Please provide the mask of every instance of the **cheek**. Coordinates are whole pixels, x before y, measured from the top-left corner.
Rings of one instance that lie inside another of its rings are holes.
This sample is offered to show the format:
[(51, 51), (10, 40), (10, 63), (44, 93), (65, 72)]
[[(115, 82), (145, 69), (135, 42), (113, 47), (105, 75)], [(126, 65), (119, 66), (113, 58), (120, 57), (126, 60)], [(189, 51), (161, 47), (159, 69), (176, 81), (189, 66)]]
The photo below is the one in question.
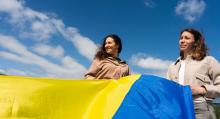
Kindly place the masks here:
[(104, 50), (107, 51), (108, 49), (108, 45), (105, 45)]
[(193, 48), (194, 44), (195, 43), (189, 42), (191, 43), (187, 43), (187, 48), (185, 48), (189, 50)]
[(193, 46), (194, 44), (194, 42), (192, 41), (190, 41), (187, 43), (189, 46)]
[(114, 46), (114, 48), (117, 52), (118, 49), (118, 46)]

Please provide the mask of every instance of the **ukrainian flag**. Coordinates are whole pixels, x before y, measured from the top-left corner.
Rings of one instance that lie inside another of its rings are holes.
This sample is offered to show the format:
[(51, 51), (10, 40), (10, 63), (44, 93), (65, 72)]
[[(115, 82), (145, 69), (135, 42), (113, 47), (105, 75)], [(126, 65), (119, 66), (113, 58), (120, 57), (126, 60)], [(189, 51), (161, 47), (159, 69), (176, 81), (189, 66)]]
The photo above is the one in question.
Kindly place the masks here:
[(113, 119), (185, 119), (195, 119), (194, 111), (191, 93), (189, 86), (182, 86), (176, 83), (160, 77), (149, 75), (132, 75), (130, 76), (124, 77), (118, 80), (68, 80), (45, 78), (17, 77), (19, 76), (0, 76), (0, 119)]

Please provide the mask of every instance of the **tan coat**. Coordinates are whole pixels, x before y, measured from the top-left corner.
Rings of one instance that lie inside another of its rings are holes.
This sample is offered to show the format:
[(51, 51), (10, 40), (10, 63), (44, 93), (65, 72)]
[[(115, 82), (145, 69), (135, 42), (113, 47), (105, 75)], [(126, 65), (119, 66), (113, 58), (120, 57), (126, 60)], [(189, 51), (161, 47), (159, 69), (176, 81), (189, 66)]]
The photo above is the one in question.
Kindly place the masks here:
[(85, 78), (88, 79), (119, 79), (121, 77), (130, 75), (128, 66), (125, 61), (121, 61), (120, 59), (111, 57), (107, 57), (109, 58), (106, 58), (102, 60), (95, 59), (92, 64), (91, 66), (85, 75)]
[[(208, 100), (212, 100), (213, 98), (220, 97), (220, 65), (216, 59), (210, 56), (206, 56), (203, 60), (199, 61), (198, 61), (191, 59), (191, 56), (189, 56), (185, 59), (186, 65), (185, 64), (184, 82), (185, 80), (184, 85), (188, 85), (203, 86), (206, 88), (207, 92), (205, 96), (200, 96), (194, 97), (194, 100), (203, 101)], [(167, 73), (167, 78), (175, 81), (178, 82), (178, 78), (180, 66), (180, 59), (178, 59), (175, 63), (170, 66)]]

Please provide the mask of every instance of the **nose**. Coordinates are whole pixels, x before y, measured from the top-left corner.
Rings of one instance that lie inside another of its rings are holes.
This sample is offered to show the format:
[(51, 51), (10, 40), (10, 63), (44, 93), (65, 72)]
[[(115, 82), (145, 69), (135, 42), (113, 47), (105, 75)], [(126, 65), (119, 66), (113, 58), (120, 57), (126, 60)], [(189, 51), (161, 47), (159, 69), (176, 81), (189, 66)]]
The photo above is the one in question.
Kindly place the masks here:
[(184, 43), (185, 41), (184, 37), (183, 39), (182, 37), (180, 40), (180, 43)]
[(109, 47), (109, 46), (108, 42), (106, 45), (105, 43), (105, 47)]
[(107, 49), (111, 48), (107, 43), (105, 46), (105, 49)]

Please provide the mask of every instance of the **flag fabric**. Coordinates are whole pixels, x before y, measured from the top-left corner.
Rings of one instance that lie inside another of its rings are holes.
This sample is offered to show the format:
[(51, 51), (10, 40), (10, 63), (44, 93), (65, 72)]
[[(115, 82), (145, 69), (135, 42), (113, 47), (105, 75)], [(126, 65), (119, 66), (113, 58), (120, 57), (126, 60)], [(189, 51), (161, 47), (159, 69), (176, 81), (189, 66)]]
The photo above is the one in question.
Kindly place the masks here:
[(152, 76), (148, 76), (142, 75), (132, 86), (122, 103), (114, 116), (114, 119), (195, 119), (195, 115), (194, 110), (191, 91), (189, 87), (190, 86), (182, 86), (174, 82), (160, 77)]
[(149, 75), (133, 75), (121, 78), (118, 80), (66, 80), (50, 78), (37, 78), (13, 76), (0, 76), (0, 119), (113, 119), (185, 119), (195, 119), (193, 103), (191, 93), (189, 86), (182, 86), (172, 81), (160, 77)]

